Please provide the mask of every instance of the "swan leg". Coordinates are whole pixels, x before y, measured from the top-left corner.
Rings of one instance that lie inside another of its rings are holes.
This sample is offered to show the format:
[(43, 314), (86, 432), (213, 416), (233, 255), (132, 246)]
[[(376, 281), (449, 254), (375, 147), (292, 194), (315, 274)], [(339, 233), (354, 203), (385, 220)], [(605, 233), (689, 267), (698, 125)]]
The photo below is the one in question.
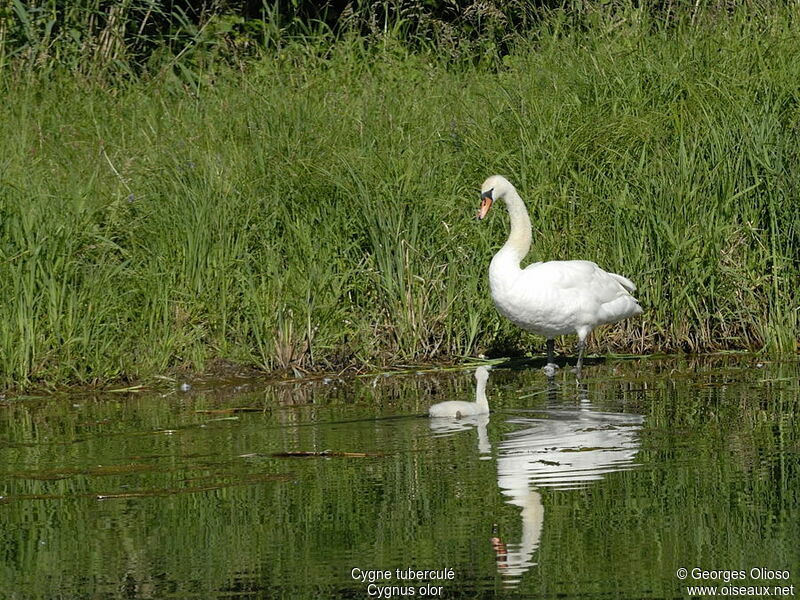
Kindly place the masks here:
[(558, 367), (555, 363), (554, 356), (554, 339), (546, 339), (547, 359), (547, 363), (544, 369), (545, 374), (549, 379), (553, 378)]
[(584, 338), (580, 338), (578, 342), (578, 359), (576, 369), (576, 376), (579, 381), (581, 379), (581, 375), (583, 360), (584, 351), (585, 351), (586, 342)]

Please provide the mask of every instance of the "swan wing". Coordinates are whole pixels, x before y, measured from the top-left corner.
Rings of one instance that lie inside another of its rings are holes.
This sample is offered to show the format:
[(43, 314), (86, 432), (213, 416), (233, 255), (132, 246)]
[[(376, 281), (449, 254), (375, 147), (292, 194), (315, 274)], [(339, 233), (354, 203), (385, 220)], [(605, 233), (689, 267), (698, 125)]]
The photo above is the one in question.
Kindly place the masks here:
[(591, 295), (601, 302), (612, 300), (618, 296), (620, 292), (629, 293), (636, 290), (635, 284), (625, 277), (614, 273), (607, 272), (591, 261), (578, 260), (568, 261), (550, 261), (531, 264), (522, 271), (521, 279), (528, 285), (540, 287), (549, 287), (560, 290), (579, 290), (581, 294)]
[(513, 282), (506, 286), (499, 286), (494, 298), (500, 312), (525, 329), (550, 337), (572, 332), (589, 331), (598, 324), (615, 322), (623, 318), (641, 313), (641, 308), (629, 292), (630, 288), (636, 289), (633, 283), (621, 276), (607, 272), (591, 261), (575, 260), (571, 261), (550, 261), (531, 264), (519, 273)]
[(615, 273), (608, 273), (608, 275), (615, 279), (630, 293), (636, 292), (636, 285), (632, 281), (625, 277)]
[(464, 416), (478, 414), (480, 411), (476, 403), (463, 401), (447, 401), (433, 405), (429, 409), (429, 416), (434, 417), (451, 417), (460, 418)]

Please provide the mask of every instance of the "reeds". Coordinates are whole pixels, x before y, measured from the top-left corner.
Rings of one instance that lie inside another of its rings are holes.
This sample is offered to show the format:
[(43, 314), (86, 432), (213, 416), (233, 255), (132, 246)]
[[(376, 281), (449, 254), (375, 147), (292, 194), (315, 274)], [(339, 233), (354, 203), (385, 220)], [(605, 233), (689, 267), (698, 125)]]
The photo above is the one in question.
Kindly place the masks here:
[(794, 8), (769, 12), (744, 11), (712, 21), (695, 17), (667, 26), (633, 11), (623, 20), (604, 19), (575, 28), (555, 12), (497, 62), (453, 63), (452, 54), (414, 50), (389, 34), (370, 47), (357, 37), (307, 37), (264, 49), (237, 67), (197, 61), (112, 83), (57, 69), (24, 77), (5, 64), (0, 116), (0, 385), (17, 387), (138, 378), (174, 368), (202, 369), (215, 358), (266, 369), (330, 369), (536, 349), (537, 343), (496, 315), (485, 282), (489, 259), (507, 233), (502, 211), (482, 225), (473, 220), (479, 184), (494, 171), (510, 177), (529, 206), (535, 231), (532, 260), (586, 258), (636, 281), (645, 315), (596, 333), (593, 350), (638, 352), (740, 349), (794, 352), (797, 344), (800, 235), (797, 90), (800, 43), (793, 34)]

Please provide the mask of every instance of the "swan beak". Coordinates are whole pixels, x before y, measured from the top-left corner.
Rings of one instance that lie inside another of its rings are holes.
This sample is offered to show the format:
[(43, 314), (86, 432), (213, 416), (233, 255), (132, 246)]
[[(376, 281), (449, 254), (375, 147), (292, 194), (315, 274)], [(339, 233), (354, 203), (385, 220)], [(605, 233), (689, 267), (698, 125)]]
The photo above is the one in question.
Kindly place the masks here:
[(479, 210), (477, 214), (477, 219), (481, 220), (485, 218), (491, 207), (493, 201), (492, 194), (493, 190), (489, 190), (482, 193), (481, 196), (481, 202)]

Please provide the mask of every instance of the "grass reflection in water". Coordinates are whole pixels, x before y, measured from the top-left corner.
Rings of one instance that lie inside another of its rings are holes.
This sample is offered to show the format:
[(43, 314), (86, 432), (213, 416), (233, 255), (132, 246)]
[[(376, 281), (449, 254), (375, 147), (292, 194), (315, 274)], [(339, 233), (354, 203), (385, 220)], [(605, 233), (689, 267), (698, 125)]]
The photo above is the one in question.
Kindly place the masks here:
[(769, 364), (758, 370), (748, 358), (720, 357), (698, 362), (686, 360), (613, 361), (591, 365), (585, 389), (577, 388), (567, 373), (550, 389), (538, 369), (494, 369), (488, 386), (492, 414), (473, 420), (435, 422), (423, 416), (433, 402), (474, 397), (472, 373), (458, 372), (258, 388), (237, 395), (210, 389), (168, 398), (142, 396), (5, 401), (0, 407), (0, 561), (0, 591), (26, 598), (78, 597), (205, 598), (350, 598), (367, 596), (366, 585), (351, 575), (353, 569), (453, 569), (453, 580), (415, 581), (407, 585), (442, 585), (444, 597), (681, 597), (684, 583), (675, 576), (677, 568), (789, 570), (792, 578), (798, 561), (800, 486), (797, 363)]

